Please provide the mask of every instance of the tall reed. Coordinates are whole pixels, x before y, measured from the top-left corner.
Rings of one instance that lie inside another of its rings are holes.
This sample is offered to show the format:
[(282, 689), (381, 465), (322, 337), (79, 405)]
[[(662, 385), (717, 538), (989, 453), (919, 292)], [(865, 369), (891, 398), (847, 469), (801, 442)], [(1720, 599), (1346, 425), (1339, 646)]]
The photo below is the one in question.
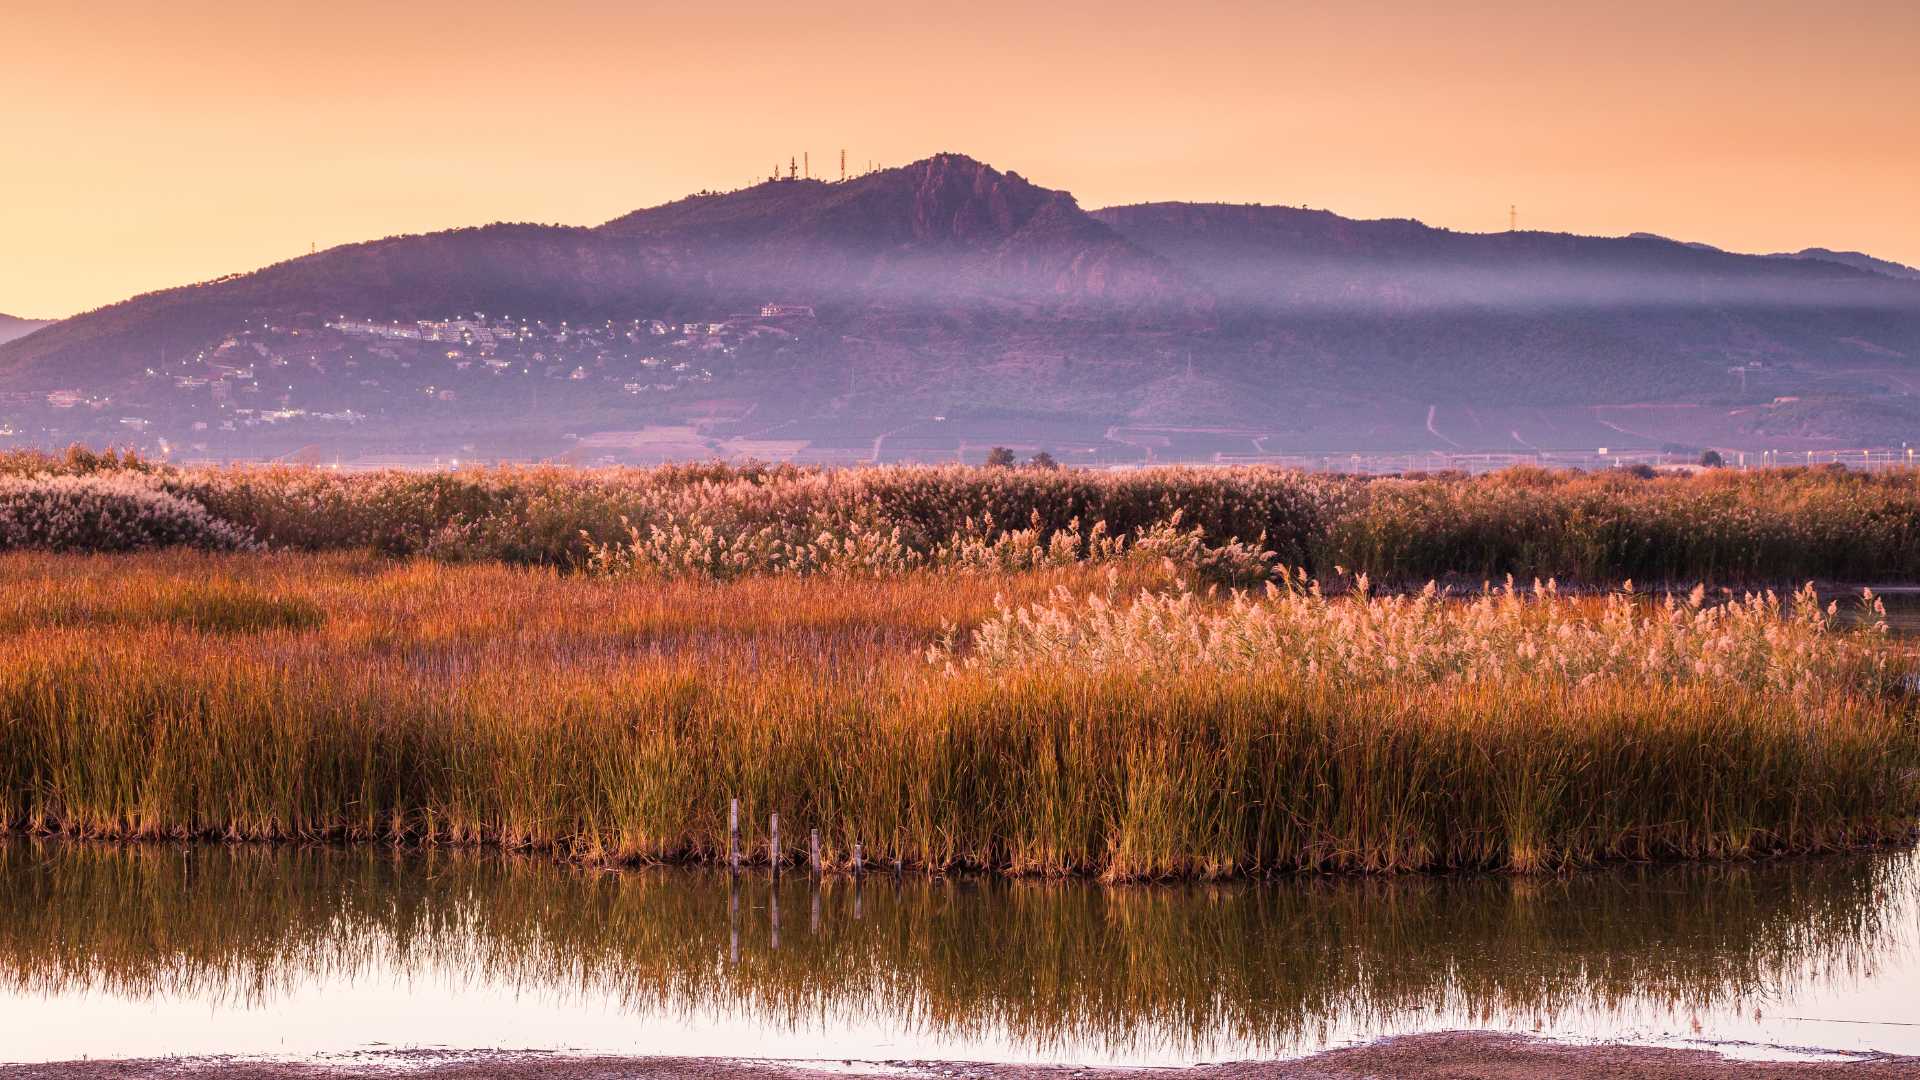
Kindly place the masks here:
[[(361, 838), (548, 849), (584, 860), (704, 859), (724, 851), (727, 800), (741, 797), (749, 822), (780, 812), (791, 844), (817, 825), (836, 865), (860, 842), (872, 858), (936, 870), (969, 865), (1017, 873), (1208, 877), (1296, 870), (1551, 869), (1613, 859), (1724, 857), (1824, 849), (1912, 835), (1920, 793), (1915, 724), (1884, 643), (1757, 602), (1722, 617), (1684, 606), (1623, 615), (1605, 602), (1512, 593), (1476, 605), (1405, 600), (1404, 625), (1486, 634), (1493, 645), (1442, 661), (1445, 677), (1377, 676), (1365, 662), (1425, 647), (1360, 598), (1184, 599), (1172, 614), (1240, 626), (1273, 663), (1082, 663), (1078, 644), (1060, 656), (992, 656), (987, 637), (1014, 612), (1105, 589), (1164, 605), (1165, 572), (1132, 563), (1116, 584), (1082, 563), (1011, 573), (643, 580), (351, 556), (12, 556), (0, 563), (0, 818), (20, 828), (107, 837)], [(1478, 660), (1522, 640), (1564, 646), (1571, 658), (1491, 668)], [(1286, 662), (1290, 648), (1317, 657), (1346, 640), (1357, 650), (1345, 667)], [(1631, 656), (1658, 627), (1666, 641), (1653, 669)], [(1689, 666), (1707, 659), (1763, 673), (1722, 679)], [(1304, 604), (1294, 616), (1261, 607)]]

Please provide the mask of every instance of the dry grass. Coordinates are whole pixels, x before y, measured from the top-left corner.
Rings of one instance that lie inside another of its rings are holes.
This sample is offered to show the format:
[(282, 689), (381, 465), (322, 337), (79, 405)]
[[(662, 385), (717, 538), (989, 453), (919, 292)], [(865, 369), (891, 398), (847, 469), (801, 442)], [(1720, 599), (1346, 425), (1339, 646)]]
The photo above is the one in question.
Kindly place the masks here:
[[(348, 474), (293, 467), (182, 470), (80, 452), (62, 457), (0, 452), (0, 476), (133, 473), (272, 548), (311, 551), (370, 550), (456, 561), (490, 560), (578, 568), (601, 556), (652, 570), (732, 575), (749, 572), (889, 571), (932, 565), (998, 565), (1077, 545), (1083, 557), (1102, 550), (1095, 540), (1140, 536), (1178, 519), (1217, 552), (1239, 544), (1328, 578), (1341, 566), (1369, 572), (1379, 582), (1416, 588), (1429, 579), (1555, 578), (1570, 583), (1793, 585), (1809, 579), (1857, 582), (1920, 581), (1920, 472), (1851, 473), (1841, 469), (1714, 470), (1690, 476), (1554, 473), (1525, 467), (1484, 476), (1439, 475), (1378, 479), (1307, 474), (1264, 468), (1155, 468), (1122, 473), (912, 466), (833, 470), (711, 464), (639, 469), (495, 468), (448, 474)], [(43, 547), (53, 543), (0, 536), (0, 546)]]
[[(652, 579), (343, 555), (58, 555), (0, 554), (0, 818), (16, 827), (102, 837), (354, 838), (550, 849), (587, 861), (703, 860), (724, 852), (727, 799), (741, 797), (749, 823), (781, 813), (788, 860), (816, 826), (840, 866), (858, 841), (873, 861), (1118, 878), (1226, 875), (1304, 869), (1383, 871), (1477, 867), (1535, 871), (1622, 858), (1729, 857), (1908, 837), (1920, 805), (1920, 758), (1910, 706), (1885, 690), (1882, 647), (1759, 610), (1740, 617), (1738, 641), (1826, 678), (1814, 693), (1765, 681), (1646, 680), (1636, 668), (1584, 680), (1534, 668), (1437, 679), (1367, 678), (1282, 664), (1077, 664), (1064, 656), (975, 665), (963, 644), (950, 671), (926, 652), (1065, 591), (1165, 598), (1173, 583), (1152, 561), (1057, 565), (1017, 572)], [(1610, 630), (1604, 603), (1514, 596), (1493, 602), (1522, 626)], [(1195, 618), (1252, 619), (1223, 599), (1187, 598)], [(1327, 626), (1365, 600), (1312, 600)], [(1295, 640), (1268, 627), (1273, 651)]]

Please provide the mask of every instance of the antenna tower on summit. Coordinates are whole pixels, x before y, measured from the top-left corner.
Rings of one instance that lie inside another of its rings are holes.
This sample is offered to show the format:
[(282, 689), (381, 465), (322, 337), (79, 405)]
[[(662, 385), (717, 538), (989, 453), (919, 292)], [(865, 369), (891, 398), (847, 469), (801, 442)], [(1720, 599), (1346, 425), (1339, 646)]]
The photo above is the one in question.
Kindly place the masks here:
[(1510, 204), (1509, 215), (1509, 231), (1517, 231), (1517, 204)]
[(847, 178), (846, 151), (844, 148), (840, 151), (840, 178), (841, 182), (845, 182)]

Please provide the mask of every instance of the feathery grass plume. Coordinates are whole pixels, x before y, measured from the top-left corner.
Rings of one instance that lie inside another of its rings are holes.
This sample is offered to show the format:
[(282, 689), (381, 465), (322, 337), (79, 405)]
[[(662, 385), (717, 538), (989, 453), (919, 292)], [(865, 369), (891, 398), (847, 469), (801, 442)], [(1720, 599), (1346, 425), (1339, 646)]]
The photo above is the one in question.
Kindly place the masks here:
[(1330, 597), (1302, 571), (1281, 570), (1281, 581), (1258, 593), (1235, 591), (1224, 598), (1187, 592), (1151, 591), (1116, 599), (1113, 589), (1076, 596), (1062, 591), (1041, 602), (997, 609), (964, 643), (950, 638), (929, 653), (935, 663), (971, 669), (1129, 670), (1170, 678), (1195, 670), (1414, 688), (1431, 684), (1538, 680), (1578, 687), (1606, 680), (1646, 686), (1704, 685), (1740, 690), (1810, 696), (1870, 693), (1890, 686), (1896, 659), (1886, 646), (1885, 604), (1868, 589), (1859, 601), (1860, 617), (1847, 632), (1837, 628), (1838, 601), (1823, 605), (1810, 583), (1787, 599), (1771, 591), (1745, 594), (1710, 604), (1698, 586), (1685, 599), (1639, 600), (1629, 589), (1603, 596), (1563, 597), (1551, 580), (1523, 593), (1510, 582), (1466, 599), (1443, 598), (1432, 583), (1417, 594), (1375, 596), (1364, 574), (1350, 593)]
[(118, 552), (170, 546), (186, 546), (212, 550), (238, 550), (253, 544), (244, 530), (214, 517), (201, 504), (163, 490), (156, 481), (140, 473), (123, 471), (58, 475), (0, 476), (0, 550), (26, 548), (76, 552)]

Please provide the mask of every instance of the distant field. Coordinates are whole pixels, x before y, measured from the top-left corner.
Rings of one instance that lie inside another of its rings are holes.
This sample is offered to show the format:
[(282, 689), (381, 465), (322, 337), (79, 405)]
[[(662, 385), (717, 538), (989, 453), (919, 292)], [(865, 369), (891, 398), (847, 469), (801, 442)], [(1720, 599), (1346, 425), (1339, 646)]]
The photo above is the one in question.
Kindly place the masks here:
[(1117, 473), (1075, 469), (890, 466), (847, 469), (699, 464), (637, 469), (465, 468), (458, 471), (353, 473), (321, 467), (171, 468), (80, 451), (63, 457), (0, 453), (0, 549), (127, 550), (166, 545), (306, 551), (370, 551), (454, 562), (493, 561), (671, 577), (1005, 569), (1143, 556), (1173, 558), (1211, 584), (1255, 586), (1285, 568), (1303, 569), (1336, 586), (1363, 572), (1378, 586), (1417, 588), (1431, 579), (1469, 588), (1508, 576), (1585, 585), (1796, 585), (1810, 579), (1854, 583), (1920, 583), (1920, 471), (1899, 465), (1870, 473), (1834, 467), (1701, 470), (1688, 476), (1632, 467), (1583, 473), (1522, 467), (1473, 476), (1452, 472), (1373, 477), (1305, 472), (1265, 466), (1152, 468)]

